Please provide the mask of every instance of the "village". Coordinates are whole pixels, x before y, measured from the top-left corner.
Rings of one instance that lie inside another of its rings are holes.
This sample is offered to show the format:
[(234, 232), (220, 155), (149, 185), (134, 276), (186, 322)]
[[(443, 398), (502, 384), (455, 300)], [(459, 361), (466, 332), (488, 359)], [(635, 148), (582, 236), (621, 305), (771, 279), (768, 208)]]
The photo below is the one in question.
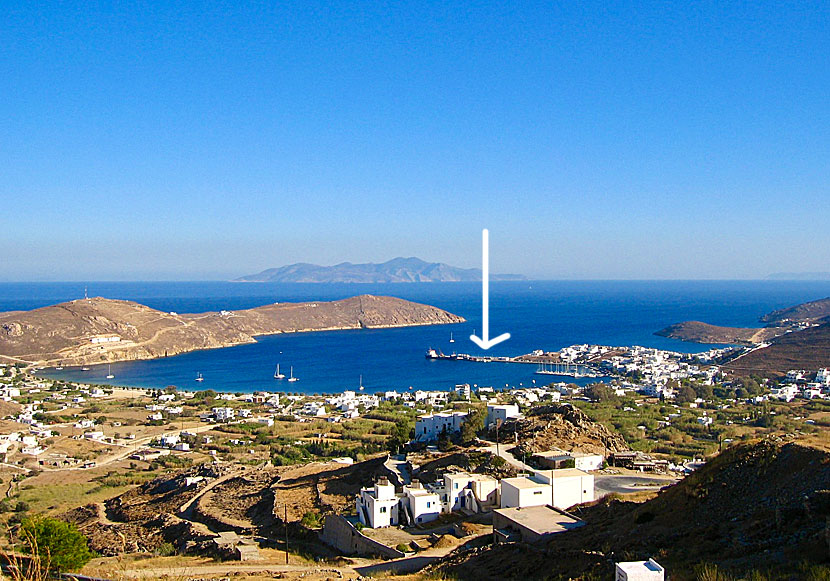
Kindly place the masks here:
[[(330, 549), (316, 557), (347, 556), (366, 571), (414, 571), (449, 552), (488, 544), (533, 543), (586, 525), (578, 509), (610, 495), (655, 493), (696, 470), (725, 445), (765, 433), (815, 432), (829, 423), (812, 401), (830, 398), (830, 371), (792, 371), (776, 383), (724, 377), (711, 362), (722, 354), (719, 350), (691, 356), (645, 348), (610, 348), (584, 345), (567, 348), (559, 354), (572, 362), (589, 362), (606, 372), (605, 381), (582, 385), (560, 382), (509, 389), (460, 384), (448, 391), (347, 391), (329, 396), (270, 392), (228, 393), (133, 389), (47, 380), (24, 372), (17, 366), (1, 366), (0, 389), (0, 479), (7, 486), (2, 518), (12, 526), (30, 513), (72, 514), (86, 530), (119, 528), (114, 502), (161, 479), (182, 492), (171, 518), (199, 530), (208, 543), (173, 546), (174, 553), (212, 555), (241, 562), (271, 562), (279, 543), (257, 541), (256, 527), (239, 517), (216, 529), (210, 523), (227, 521), (229, 507), (216, 502), (221, 489), (238, 479), (259, 482), (252, 495), (272, 494), (269, 527), (303, 522), (291, 541), (297, 550), (310, 551), (304, 535), (313, 530)], [(630, 578), (663, 579), (664, 568), (653, 559), (620, 562)], [(173, 525), (168, 523), (145, 537), (158, 539), (150, 544), (134, 541), (137, 552), (158, 552)], [(83, 506), (100, 506), (95, 512), (83, 512)]]

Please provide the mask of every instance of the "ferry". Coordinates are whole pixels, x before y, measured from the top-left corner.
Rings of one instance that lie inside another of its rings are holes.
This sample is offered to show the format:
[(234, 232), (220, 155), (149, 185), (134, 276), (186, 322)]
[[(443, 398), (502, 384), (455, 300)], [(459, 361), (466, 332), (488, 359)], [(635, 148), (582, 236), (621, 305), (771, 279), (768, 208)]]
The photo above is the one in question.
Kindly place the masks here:
[(454, 360), (458, 358), (455, 354), (451, 355), (444, 355), (441, 351), (431, 348), (429, 348), (424, 356), (428, 359), (443, 360)]

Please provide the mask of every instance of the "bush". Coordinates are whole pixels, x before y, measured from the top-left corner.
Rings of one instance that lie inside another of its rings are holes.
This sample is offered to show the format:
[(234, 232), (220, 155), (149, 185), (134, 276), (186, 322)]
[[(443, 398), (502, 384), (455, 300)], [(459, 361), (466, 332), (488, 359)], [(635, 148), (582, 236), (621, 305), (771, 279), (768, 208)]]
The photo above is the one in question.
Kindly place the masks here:
[(399, 543), (395, 548), (399, 551), (403, 553), (411, 552), (412, 550), (407, 544), (403, 543)]
[(302, 525), (308, 528), (318, 528), (321, 526), (320, 517), (318, 513), (311, 511), (307, 511), (303, 516), (301, 520)]
[(173, 555), (177, 553), (175, 547), (172, 543), (166, 542), (160, 545), (155, 551), (158, 556), (162, 556), (164, 557)]

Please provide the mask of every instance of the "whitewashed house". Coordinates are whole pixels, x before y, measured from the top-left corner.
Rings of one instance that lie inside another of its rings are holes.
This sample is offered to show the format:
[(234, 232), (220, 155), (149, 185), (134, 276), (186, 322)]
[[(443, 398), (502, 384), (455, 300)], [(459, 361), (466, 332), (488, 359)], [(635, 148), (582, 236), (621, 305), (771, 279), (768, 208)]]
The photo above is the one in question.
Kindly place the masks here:
[(518, 405), (514, 404), (502, 404), (492, 405), (487, 405), (487, 414), (485, 427), (488, 428), (494, 427), (497, 422), (502, 423), (509, 419), (519, 417), (520, 413)]
[(385, 478), (381, 478), (372, 488), (362, 488), (356, 499), (356, 506), (358, 517), (363, 524), (371, 528), (378, 528), (398, 525), (400, 522), (398, 514), (398, 507), (399, 499), (392, 484)]
[(410, 524), (417, 524), (426, 523), (437, 519), (440, 515), (442, 511), (442, 504), (438, 493), (426, 489), (415, 479), (411, 484), (403, 487), (403, 494), (399, 503), (399, 512), (402, 511), (406, 514), (407, 520)]
[(576, 504), (594, 501), (594, 476), (574, 468), (567, 469), (535, 471), (530, 477), (519, 477), (503, 479), (500, 483), (501, 490), (500, 507), (505, 508), (550, 505), (564, 510)]
[(448, 434), (458, 433), (467, 417), (467, 412), (442, 412), (435, 414), (427, 414), (419, 416), (416, 420), (415, 435), (414, 441), (427, 442), (436, 440), (445, 429)]

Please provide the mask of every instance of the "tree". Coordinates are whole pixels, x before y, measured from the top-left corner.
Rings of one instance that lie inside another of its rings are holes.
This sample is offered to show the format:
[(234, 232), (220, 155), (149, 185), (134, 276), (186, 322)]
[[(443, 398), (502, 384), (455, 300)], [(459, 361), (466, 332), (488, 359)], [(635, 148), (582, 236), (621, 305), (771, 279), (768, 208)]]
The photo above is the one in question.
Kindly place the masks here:
[(677, 404), (689, 403), (694, 402), (697, 396), (695, 390), (691, 387), (687, 385), (682, 385), (676, 393), (675, 400)]
[(396, 422), (389, 439), (387, 442), (387, 447), (391, 452), (396, 453), (410, 440), (414, 425), (408, 418), (403, 418)]
[(614, 389), (605, 383), (596, 383), (591, 385), (587, 386), (585, 393), (589, 397), (594, 401), (599, 402), (604, 402), (617, 401), (617, 397)]
[(461, 427), (461, 431), (460, 435), (462, 444), (467, 445), (473, 442), (477, 436), (477, 435), (484, 427), (485, 417), (486, 413), (483, 408), (477, 408), (471, 410)]
[(75, 525), (49, 517), (36, 517), (24, 519), (20, 528), (20, 536), (25, 544), (28, 552), (37, 554), (44, 566), (51, 570), (60, 572), (75, 571), (83, 567), (94, 555), (87, 545), (87, 540)]

